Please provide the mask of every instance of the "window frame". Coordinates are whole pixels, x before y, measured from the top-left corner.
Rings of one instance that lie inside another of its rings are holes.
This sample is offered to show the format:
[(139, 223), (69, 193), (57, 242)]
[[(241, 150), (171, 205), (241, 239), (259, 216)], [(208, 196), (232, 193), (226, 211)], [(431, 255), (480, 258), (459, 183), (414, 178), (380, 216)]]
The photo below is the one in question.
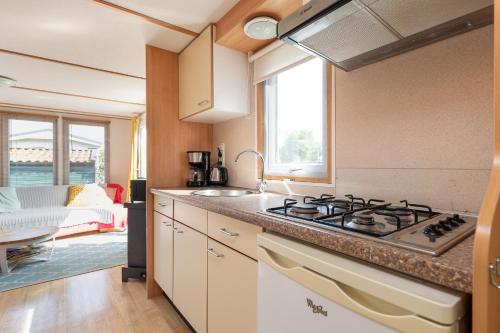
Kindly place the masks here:
[[(327, 63), (325, 66), (325, 76), (326, 120), (326, 146), (327, 176), (325, 177), (318, 177), (296, 176), (288, 174), (269, 174), (265, 169), (264, 179), (269, 180), (289, 180), (299, 182), (329, 184), (333, 184), (332, 174), (333, 154), (332, 126), (333, 94), (333, 70), (331, 65)], [(267, 156), (266, 147), (266, 110), (265, 81), (258, 83), (255, 87), (256, 110), (257, 120), (257, 149)], [(258, 167), (258, 172), (261, 173), (261, 166), (259, 162)]]
[(58, 134), (58, 117), (47, 115), (35, 115), (27, 113), (20, 113), (6, 112), (2, 111), (0, 114), (0, 126), (2, 133), (0, 136), (0, 186), (9, 186), (10, 169), (9, 164), (9, 120), (13, 119), (17, 120), (34, 121), (47, 122), (52, 123), (53, 137), (53, 179), (52, 186), (57, 185), (59, 177), (58, 156), (59, 149)]
[(70, 125), (76, 125), (99, 126), (104, 128), (105, 134), (105, 171), (104, 184), (109, 183), (110, 177), (110, 133), (109, 129), (110, 121), (89, 120), (80, 119), (76, 118), (71, 118), (63, 117), (63, 136), (62, 140), (63, 148), (63, 184), (69, 185), (70, 177), (70, 165), (69, 146), (70, 142), (69, 138), (70, 130), (69, 132)]

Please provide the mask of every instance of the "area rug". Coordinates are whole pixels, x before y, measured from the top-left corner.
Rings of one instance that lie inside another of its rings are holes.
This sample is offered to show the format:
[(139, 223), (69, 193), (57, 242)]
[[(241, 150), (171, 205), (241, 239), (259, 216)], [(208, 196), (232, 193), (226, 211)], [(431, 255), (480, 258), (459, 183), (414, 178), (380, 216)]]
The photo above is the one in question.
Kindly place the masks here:
[[(54, 251), (50, 260), (43, 262), (32, 262), (28, 261), (19, 263), (10, 274), (0, 275), (0, 292), (77, 275), (121, 265), (125, 264), (127, 260), (127, 234), (124, 232), (116, 232), (112, 233), (103, 233), (56, 240)], [(43, 253), (42, 258), (47, 257)], [(46, 243), (48, 247), (52, 244)]]

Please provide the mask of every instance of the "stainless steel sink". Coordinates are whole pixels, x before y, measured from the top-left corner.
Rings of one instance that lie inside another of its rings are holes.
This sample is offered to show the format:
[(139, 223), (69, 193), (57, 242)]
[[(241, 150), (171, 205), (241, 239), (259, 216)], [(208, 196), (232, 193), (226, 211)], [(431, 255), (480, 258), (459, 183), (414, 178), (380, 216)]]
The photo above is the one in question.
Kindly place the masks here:
[(239, 197), (248, 195), (253, 194), (255, 194), (255, 192), (247, 190), (219, 190), (209, 189), (207, 190), (203, 190), (195, 191), (190, 194), (194, 195), (212, 197)]

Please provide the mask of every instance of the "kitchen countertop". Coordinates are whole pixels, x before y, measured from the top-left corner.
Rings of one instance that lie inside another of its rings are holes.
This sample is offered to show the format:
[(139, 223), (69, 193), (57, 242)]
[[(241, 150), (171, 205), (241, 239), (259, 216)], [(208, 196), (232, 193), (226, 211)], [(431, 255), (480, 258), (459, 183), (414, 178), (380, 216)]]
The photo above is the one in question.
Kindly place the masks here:
[(333, 231), (271, 217), (257, 213), (271, 207), (282, 205), (283, 199), (290, 196), (271, 192), (234, 198), (222, 197), (206, 197), (189, 195), (197, 188), (169, 188), (167, 189), (152, 189), (152, 193), (167, 196), (179, 201), (220, 214), (260, 226), (270, 231), (297, 239), (393, 270), (430, 282), (468, 293), (472, 293), (472, 262), (473, 236), (470, 236), (440, 256), (436, 257), (382, 243), (342, 232)]

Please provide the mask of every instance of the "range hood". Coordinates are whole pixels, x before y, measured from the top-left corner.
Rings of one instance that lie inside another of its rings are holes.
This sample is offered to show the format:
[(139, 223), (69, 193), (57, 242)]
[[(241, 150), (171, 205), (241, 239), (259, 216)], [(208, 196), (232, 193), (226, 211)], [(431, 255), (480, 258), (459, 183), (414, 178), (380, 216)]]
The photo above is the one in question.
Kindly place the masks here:
[(280, 39), (321, 57), (343, 70), (349, 71), (428, 44), (493, 23), (493, 0), (313, 0), (278, 23), (278, 35)]

